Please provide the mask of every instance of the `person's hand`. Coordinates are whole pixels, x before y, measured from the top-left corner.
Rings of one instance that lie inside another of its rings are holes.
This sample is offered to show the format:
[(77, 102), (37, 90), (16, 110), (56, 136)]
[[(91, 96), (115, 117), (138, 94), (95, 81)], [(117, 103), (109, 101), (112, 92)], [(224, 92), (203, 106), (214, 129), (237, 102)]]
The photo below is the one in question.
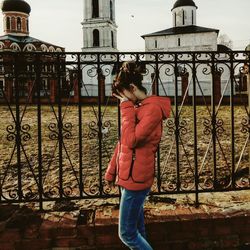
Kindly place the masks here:
[(113, 97), (114, 95), (118, 100), (119, 98), (120, 102), (123, 102), (129, 100), (126, 96), (127, 95), (125, 95), (121, 92), (117, 91), (118, 93), (119, 94), (113, 93)]

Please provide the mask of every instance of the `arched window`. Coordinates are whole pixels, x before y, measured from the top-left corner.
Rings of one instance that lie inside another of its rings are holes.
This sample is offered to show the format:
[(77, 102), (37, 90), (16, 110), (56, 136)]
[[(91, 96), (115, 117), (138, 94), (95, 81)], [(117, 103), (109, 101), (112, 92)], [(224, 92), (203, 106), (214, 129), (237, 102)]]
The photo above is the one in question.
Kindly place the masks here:
[(19, 17), (17, 17), (17, 30), (20, 31), (21, 31), (21, 18)]
[(182, 39), (178, 38), (178, 46), (181, 46), (181, 40)]
[(7, 17), (6, 20), (6, 29), (9, 30), (10, 28), (10, 17)]
[(110, 0), (110, 18), (113, 22), (113, 4), (112, 0)]
[(114, 35), (112, 30), (111, 32), (111, 43), (113, 49), (114, 47)]
[(93, 32), (93, 47), (99, 47), (100, 46), (99, 31), (100, 30), (95, 29)]
[(174, 14), (174, 18), (175, 26), (174, 24), (175, 28), (177, 24), (177, 19), (176, 21), (177, 17), (176, 12)]
[(92, 0), (92, 17), (94, 18), (99, 17), (99, 0)]
[(29, 31), (29, 20), (26, 20), (26, 27), (28, 33)]
[(183, 9), (183, 25), (185, 25), (185, 11)]
[(192, 9), (192, 26), (194, 23), (194, 11)]

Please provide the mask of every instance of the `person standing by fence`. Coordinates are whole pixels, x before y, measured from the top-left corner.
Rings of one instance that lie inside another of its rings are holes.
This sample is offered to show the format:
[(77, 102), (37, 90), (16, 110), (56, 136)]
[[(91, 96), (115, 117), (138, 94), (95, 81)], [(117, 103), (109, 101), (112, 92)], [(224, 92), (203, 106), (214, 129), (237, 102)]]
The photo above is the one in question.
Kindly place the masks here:
[(131, 249), (136, 250), (151, 250), (152, 248), (146, 239), (146, 235), (144, 221), (144, 202), (147, 195), (149, 193), (154, 180), (155, 156), (162, 134), (162, 120), (168, 118), (170, 114), (171, 103), (169, 97), (161, 97), (153, 95), (148, 96), (147, 91), (142, 85), (142, 81), (143, 77), (135, 62), (131, 61), (123, 64), (114, 81), (113, 88), (113, 95), (120, 100), (121, 118), (121, 136), (108, 167), (105, 175), (105, 179), (111, 188), (114, 183), (121, 187), (121, 194), (119, 218), (119, 236), (123, 243)]

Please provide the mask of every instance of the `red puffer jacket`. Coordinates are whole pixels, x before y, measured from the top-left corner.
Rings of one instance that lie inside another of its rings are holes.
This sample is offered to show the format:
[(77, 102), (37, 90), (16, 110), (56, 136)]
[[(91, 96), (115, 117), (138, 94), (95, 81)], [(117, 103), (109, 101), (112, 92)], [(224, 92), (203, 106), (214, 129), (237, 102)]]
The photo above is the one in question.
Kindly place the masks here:
[(144, 99), (136, 106), (130, 101), (125, 101), (120, 104), (122, 121), (121, 124), (121, 138), (116, 146), (115, 151), (109, 164), (104, 178), (109, 181), (113, 181), (116, 180), (116, 184), (121, 186), (129, 190), (142, 190), (151, 187), (154, 180), (155, 158), (155, 154), (162, 135), (162, 120), (169, 117), (171, 104), (169, 97), (160, 97), (153, 95)]

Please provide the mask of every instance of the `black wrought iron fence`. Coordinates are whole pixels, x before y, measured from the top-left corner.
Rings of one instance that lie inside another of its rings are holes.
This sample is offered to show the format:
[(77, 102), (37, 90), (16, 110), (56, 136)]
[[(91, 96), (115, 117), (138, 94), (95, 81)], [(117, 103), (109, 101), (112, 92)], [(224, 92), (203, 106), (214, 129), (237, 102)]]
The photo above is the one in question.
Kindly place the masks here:
[(249, 79), (250, 52), (231, 51), (225, 53), (209, 52), (157, 53), (23, 53), (0, 52), (1, 69), (0, 78), (1, 85), (0, 92), (0, 153), (0, 203), (38, 202), (41, 209), (45, 201), (72, 200), (119, 196), (119, 188), (109, 189), (104, 180), (104, 173), (112, 154), (119, 135), (120, 121), (119, 105), (111, 95), (111, 84), (114, 76), (123, 61), (132, 60), (140, 63), (144, 77), (143, 82), (150, 94), (170, 96), (172, 101), (171, 117), (164, 123), (163, 136), (156, 157), (155, 181), (152, 190), (152, 195), (165, 194), (194, 193), (198, 204), (198, 193), (249, 189), (249, 113), (246, 83), (249, 87)]

